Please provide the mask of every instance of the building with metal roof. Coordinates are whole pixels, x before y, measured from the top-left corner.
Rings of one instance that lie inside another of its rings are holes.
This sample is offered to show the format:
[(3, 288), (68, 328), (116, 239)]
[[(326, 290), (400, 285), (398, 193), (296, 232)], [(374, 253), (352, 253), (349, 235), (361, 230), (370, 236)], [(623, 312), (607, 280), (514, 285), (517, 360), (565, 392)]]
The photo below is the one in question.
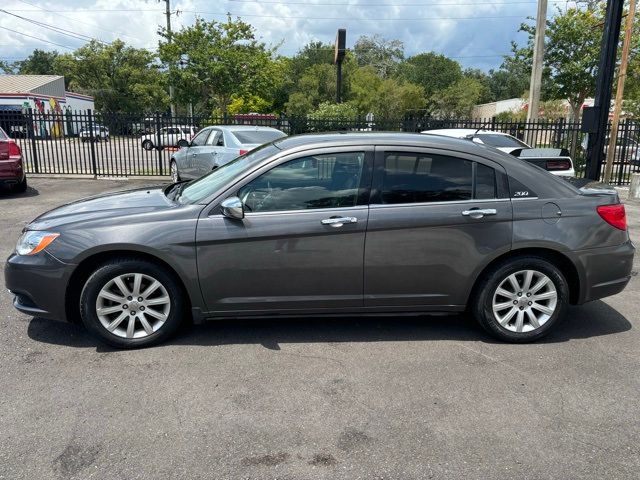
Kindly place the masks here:
[(56, 75), (9, 75), (0, 75), (0, 111), (24, 111), (30, 108), (42, 112), (66, 110), (79, 110), (94, 109), (93, 97), (66, 91), (64, 77)]

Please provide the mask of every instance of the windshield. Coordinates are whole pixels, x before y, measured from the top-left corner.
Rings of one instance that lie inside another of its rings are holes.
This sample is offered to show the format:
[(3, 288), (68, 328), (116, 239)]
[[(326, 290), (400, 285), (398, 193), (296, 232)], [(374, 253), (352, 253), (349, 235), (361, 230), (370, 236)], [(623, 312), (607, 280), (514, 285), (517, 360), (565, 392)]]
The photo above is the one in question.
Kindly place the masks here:
[(242, 144), (260, 144), (268, 143), (282, 137), (286, 136), (284, 133), (276, 130), (232, 130), (231, 132), (238, 140)]
[(524, 143), (514, 137), (508, 135), (486, 134), (477, 134), (476, 138), (480, 139), (483, 143), (495, 147), (520, 148), (530, 148)]
[(267, 144), (252, 151), (218, 168), (201, 178), (191, 182), (187, 185), (181, 193), (178, 198), (181, 203), (185, 203), (192, 204), (201, 202), (217, 191), (225, 187), (231, 180), (242, 175), (251, 165), (271, 156), (281, 150), (271, 144)]
[(8, 137), (2, 129), (0, 127), (0, 140), (7, 140), (8, 138)]

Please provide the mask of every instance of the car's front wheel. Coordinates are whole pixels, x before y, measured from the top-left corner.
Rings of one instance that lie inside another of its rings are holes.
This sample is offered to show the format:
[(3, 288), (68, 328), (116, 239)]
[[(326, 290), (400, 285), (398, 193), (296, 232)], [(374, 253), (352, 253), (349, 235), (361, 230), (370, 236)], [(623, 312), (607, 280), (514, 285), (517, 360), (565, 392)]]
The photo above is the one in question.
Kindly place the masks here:
[(153, 143), (152, 141), (147, 139), (142, 142), (142, 145), (143, 149), (149, 151), (153, 149), (154, 147)]
[(179, 182), (181, 180), (180, 175), (178, 169), (177, 162), (173, 159), (170, 164), (170, 171), (172, 182), (175, 183)]
[(546, 335), (558, 322), (563, 316), (569, 301), (569, 290), (567, 282), (563, 274), (552, 262), (540, 257), (519, 257), (499, 264), (485, 275), (478, 286), (476, 297), (473, 299), (472, 310), (479, 323), (492, 335), (502, 340), (519, 343), (534, 341)]
[(177, 147), (182, 148), (189, 146), (189, 142), (185, 139), (180, 139), (177, 143)]
[(174, 276), (156, 264), (140, 259), (121, 258), (111, 260), (99, 267), (87, 280), (81, 293), (80, 306), (81, 318), (88, 329), (108, 344), (121, 348), (137, 348), (160, 343), (173, 335), (182, 322), (184, 309), (183, 294)]

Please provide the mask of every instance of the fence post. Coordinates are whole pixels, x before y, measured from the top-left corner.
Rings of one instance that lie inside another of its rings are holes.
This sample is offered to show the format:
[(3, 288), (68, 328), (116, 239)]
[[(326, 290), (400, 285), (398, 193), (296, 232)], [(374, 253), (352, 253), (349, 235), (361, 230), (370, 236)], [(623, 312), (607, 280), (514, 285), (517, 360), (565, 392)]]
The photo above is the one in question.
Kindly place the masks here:
[(162, 141), (161, 126), (161, 117), (159, 111), (155, 111), (155, 123), (156, 143), (155, 141), (156, 148), (156, 152), (158, 168), (159, 175), (162, 175), (162, 152), (161, 145)]
[(562, 139), (563, 139), (565, 119), (563, 118), (559, 118), (557, 122), (556, 132), (554, 140), (554, 148), (562, 148)]
[[(618, 160), (618, 180), (617, 185), (623, 185), (623, 178), (625, 171), (625, 166), (628, 152), (627, 149), (628, 145), (629, 127), (629, 119), (625, 119), (622, 123), (618, 125), (618, 130), (615, 132), (611, 129), (610, 136), (616, 135), (616, 140), (618, 140), (618, 133), (622, 128), (622, 146)], [(616, 153), (614, 150), (613, 157), (613, 163), (616, 163)], [(616, 142), (616, 145), (619, 146), (619, 142)], [(631, 166), (630, 162), (628, 165)]]
[(94, 178), (97, 178), (98, 173), (97, 168), (97, 164), (95, 146), (93, 126), (92, 110), (87, 108), (87, 116), (89, 133), (90, 151), (91, 155), (92, 167)]
[(35, 140), (34, 122), (33, 109), (29, 107), (27, 118), (28, 118), (27, 125), (27, 135), (30, 140), (32, 155), (32, 160), (35, 173), (39, 173), (39, 162), (38, 157), (36, 139)]

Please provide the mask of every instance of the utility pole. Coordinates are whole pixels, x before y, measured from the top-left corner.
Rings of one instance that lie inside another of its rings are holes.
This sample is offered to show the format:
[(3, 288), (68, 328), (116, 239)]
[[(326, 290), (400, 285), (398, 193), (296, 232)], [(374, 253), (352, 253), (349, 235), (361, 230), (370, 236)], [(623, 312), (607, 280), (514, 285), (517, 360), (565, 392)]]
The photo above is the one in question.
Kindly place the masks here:
[[(171, 19), (171, 15), (170, 0), (164, 0), (165, 4), (166, 26), (167, 33), (167, 37), (169, 44), (172, 40)], [(174, 101), (174, 87), (170, 82), (169, 89), (170, 105), (171, 117), (174, 118), (176, 114), (176, 109)]]
[(527, 117), (528, 122), (537, 120), (539, 116), (539, 108), (544, 56), (544, 46), (548, 0), (538, 0), (536, 28), (532, 70), (530, 83), (529, 102)]
[(615, 155), (619, 123), (623, 100), (624, 89), (627, 72), (628, 61), (631, 39), (633, 31), (633, 25), (635, 14), (636, 4), (636, 0), (629, 0), (629, 9), (626, 20), (624, 40), (616, 93), (611, 131), (607, 153), (604, 179), (605, 183), (611, 181), (612, 168)]
[(624, 0), (608, 0), (604, 25), (594, 103), (594, 123), (588, 137), (586, 174), (586, 178), (595, 181), (599, 181), (602, 165), (605, 139), (608, 122), (611, 99), (611, 92), (616, 61), (617, 46), (619, 39)]

